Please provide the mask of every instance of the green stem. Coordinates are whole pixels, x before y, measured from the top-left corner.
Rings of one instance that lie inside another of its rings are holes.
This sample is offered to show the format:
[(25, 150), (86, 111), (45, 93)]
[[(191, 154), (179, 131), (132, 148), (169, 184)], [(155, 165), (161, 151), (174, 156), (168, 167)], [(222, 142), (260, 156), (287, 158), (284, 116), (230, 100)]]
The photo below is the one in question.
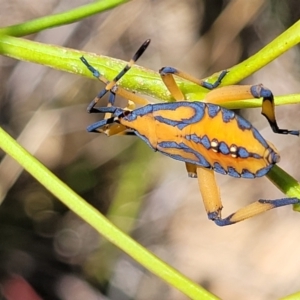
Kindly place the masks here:
[[(300, 199), (300, 183), (277, 165), (275, 165), (266, 176), (273, 184), (285, 194), (290, 197), (295, 197), (299, 199)], [(294, 204), (294, 210), (299, 211), (300, 211), (300, 204), (296, 204), (295, 206)]]
[(22, 147), (0, 127), (0, 147), (13, 158), (26, 170), (63, 203), (86, 222), (89, 224), (108, 240), (126, 253), (150, 271), (192, 299), (219, 299), (201, 287), (162, 261), (157, 257), (121, 231), (109, 221), (98, 211), (79, 196), (65, 184), (61, 181), (43, 165)]
[(235, 84), (239, 82), (265, 66), (300, 42), (300, 20), (293, 25), (255, 54), (250, 57), (241, 63), (231, 68), (229, 73), (224, 79), (223, 84), (228, 85)]
[[(125, 233), (130, 234), (136, 224), (138, 216), (144, 201), (144, 195), (155, 179), (148, 173), (150, 163), (151, 165), (150, 152), (145, 150), (146, 144), (142, 143), (137, 143), (132, 149), (131, 147), (126, 151), (125, 155), (127, 159), (118, 170), (117, 174), (114, 175), (118, 178), (114, 184), (114, 194), (113, 199), (106, 214), (106, 217)], [(108, 243), (102, 243), (98, 253), (98, 258), (99, 265), (98, 269), (92, 268), (87, 269), (92, 270), (96, 273), (92, 274), (97, 278), (97, 281), (102, 283), (107, 282), (110, 277), (120, 253), (112, 244), (107, 242)]]
[[(40, 43), (20, 38), (0, 35), (0, 54), (2, 54), (16, 59), (45, 65), (59, 70), (81, 75), (95, 79), (82, 62), (78, 59), (83, 56), (108, 79), (110, 80), (125, 66), (126, 62), (105, 56), (101, 56), (68, 48)], [(131, 90), (150, 95), (157, 98), (171, 101), (171, 98), (157, 73), (153, 71), (142, 68), (135, 65), (121, 80), (121, 85)], [(188, 83), (188, 85), (196, 86), (195, 85)]]
[[(110, 80), (123, 68), (126, 62), (105, 56), (93, 54), (68, 48), (57, 46), (44, 44), (24, 39), (0, 35), (0, 54), (2, 54), (17, 59), (45, 65), (59, 70), (94, 78), (91, 73), (82, 63), (79, 59), (82, 55), (96, 68), (106, 77)], [(153, 97), (162, 101), (172, 101), (172, 98), (164, 85), (158, 73), (135, 65), (121, 80), (120, 85), (130, 90)], [(179, 80), (178, 83), (180, 87), (184, 92), (188, 100), (202, 100), (208, 91), (190, 82), (183, 81)], [(230, 109), (235, 108), (239, 109), (242, 108), (261, 107), (261, 100), (257, 99), (248, 99), (250, 100), (228, 102), (224, 106)], [(276, 97), (275, 105), (294, 104), (300, 102), (300, 95), (297, 94)], [(227, 81), (227, 76), (238, 74), (239, 70), (232, 71), (225, 77), (224, 81)], [(265, 57), (265, 50), (268, 46), (261, 50)], [(212, 76), (210, 79), (216, 77)]]
[(280, 300), (299, 300), (300, 298), (300, 292), (296, 292), (296, 293), (286, 296), (285, 295), (282, 299), (281, 297)]
[(85, 5), (66, 12), (48, 16), (43, 17), (29, 21), (19, 24), (13, 25), (8, 27), (0, 28), (0, 35), (23, 36), (39, 32), (43, 30), (68, 24), (73, 23), (80, 20), (103, 11), (111, 9), (121, 4), (128, 2), (130, 0), (105, 0), (101, 1), (97, 1), (90, 4)]

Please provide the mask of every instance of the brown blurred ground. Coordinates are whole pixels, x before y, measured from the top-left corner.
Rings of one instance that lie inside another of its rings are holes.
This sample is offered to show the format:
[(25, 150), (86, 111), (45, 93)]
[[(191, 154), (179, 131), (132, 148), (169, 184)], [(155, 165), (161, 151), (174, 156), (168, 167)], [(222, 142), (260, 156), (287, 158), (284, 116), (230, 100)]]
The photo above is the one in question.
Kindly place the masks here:
[[(223, 299), (276, 299), (300, 290), (299, 271), (300, 267), (298, 230), (300, 215), (285, 207), (227, 228), (219, 228), (207, 219), (195, 179), (187, 178), (183, 164), (154, 153), (132, 137), (106, 137), (87, 133), (84, 128), (98, 118), (85, 113), (85, 107), (102, 85), (97, 82), (36, 65), (1, 57), (0, 82), (1, 124), (28, 149), (56, 174), (101, 211), (107, 212), (121, 184), (124, 168), (134, 167), (137, 160), (145, 157), (146, 163), (137, 185), (146, 183), (143, 195), (139, 196), (142, 206), (132, 234), (134, 238), (186, 275)], [(128, 60), (146, 38), (152, 38), (151, 45), (138, 64), (154, 70), (167, 65), (177, 67), (199, 77), (230, 67), (253, 54), (300, 18), (299, 3), (295, 1), (258, 1), (136, 0), (103, 14), (89, 18), (82, 22), (46, 31), (30, 37), (38, 41), (79, 49)], [(26, 173), (21, 173), (15, 163), (9, 159), (0, 163), (2, 205), (0, 211), (0, 280), (14, 273), (24, 277), (43, 299), (105, 299), (101, 292), (109, 299), (185, 299), (185, 297), (122, 255), (117, 258), (105, 287), (97, 281), (103, 263), (101, 250), (104, 245), (96, 233), (59, 203)], [(264, 83), (277, 95), (299, 93), (299, 48), (295, 48), (246, 80), (250, 83)], [(222, 193), (225, 215), (259, 198), (271, 199), (283, 196), (267, 179), (249, 180), (237, 180), (219, 175), (218, 179)], [(10, 1), (0, 0), (0, 25), (5, 26), (83, 5), (89, 1)], [(300, 143), (298, 138), (274, 135), (258, 110), (241, 112), (280, 150), (282, 158), (280, 166), (300, 180), (299, 164)], [(300, 112), (299, 106), (277, 108), (278, 121), (283, 128), (299, 128)], [(123, 194), (130, 206), (134, 194)]]

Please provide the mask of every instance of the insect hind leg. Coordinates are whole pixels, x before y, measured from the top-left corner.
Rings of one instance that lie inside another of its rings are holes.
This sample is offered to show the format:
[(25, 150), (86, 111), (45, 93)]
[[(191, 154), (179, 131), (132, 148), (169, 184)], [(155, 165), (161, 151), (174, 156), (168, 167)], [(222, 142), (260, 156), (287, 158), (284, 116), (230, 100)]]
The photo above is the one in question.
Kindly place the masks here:
[(221, 215), (222, 208), (222, 204), (219, 189), (216, 180), (215, 175), (213, 170), (199, 167), (197, 167), (198, 182), (204, 205), (209, 219), (215, 222), (216, 225), (220, 226), (224, 226), (231, 225), (236, 223), (253, 217), (274, 208), (285, 206), (287, 205), (300, 204), (300, 199), (296, 198), (285, 198), (273, 200), (259, 200), (244, 207), (238, 210), (224, 219)]
[(250, 90), (252, 95), (254, 98), (258, 98), (262, 97), (263, 98), (262, 107), (262, 115), (264, 115), (268, 121), (274, 133), (283, 134), (288, 134), (295, 135), (299, 136), (299, 130), (293, 130), (283, 129), (279, 128), (276, 120), (275, 113), (274, 97), (271, 91), (263, 86), (264, 85), (258, 84), (260, 85), (253, 85)]
[(216, 225), (220, 226), (224, 226), (231, 225), (244, 220), (255, 216), (261, 213), (268, 211), (268, 210), (288, 205), (299, 204), (300, 200), (296, 198), (281, 198), (283, 199), (269, 200), (259, 200), (245, 207), (240, 209), (234, 213), (225, 218), (221, 218), (216, 214), (212, 213), (208, 214), (208, 218), (214, 221)]

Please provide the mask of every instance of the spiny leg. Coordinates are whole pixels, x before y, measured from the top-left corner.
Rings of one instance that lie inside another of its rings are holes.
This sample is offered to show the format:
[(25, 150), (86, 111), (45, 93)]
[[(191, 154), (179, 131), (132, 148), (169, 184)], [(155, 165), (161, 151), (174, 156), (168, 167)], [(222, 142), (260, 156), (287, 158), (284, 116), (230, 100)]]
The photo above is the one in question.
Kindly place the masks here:
[(223, 219), (221, 216), (222, 205), (218, 188), (213, 170), (197, 167), (198, 182), (200, 190), (207, 213), (209, 219), (213, 220), (218, 226), (225, 226), (233, 224), (255, 216), (271, 209), (283, 206), (295, 204), (300, 203), (300, 200), (296, 198), (285, 198), (273, 200), (259, 200), (245, 207), (238, 210), (234, 213)]

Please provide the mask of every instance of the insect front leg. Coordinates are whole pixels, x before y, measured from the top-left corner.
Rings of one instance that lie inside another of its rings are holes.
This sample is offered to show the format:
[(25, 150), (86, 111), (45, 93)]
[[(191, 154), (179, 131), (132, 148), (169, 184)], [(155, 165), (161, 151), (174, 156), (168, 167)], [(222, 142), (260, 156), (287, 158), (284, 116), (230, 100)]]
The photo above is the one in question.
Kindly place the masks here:
[(203, 200), (205, 208), (207, 212), (208, 218), (215, 222), (219, 226), (225, 226), (233, 224), (255, 216), (271, 209), (283, 206), (295, 204), (300, 203), (300, 200), (296, 198), (285, 198), (273, 200), (259, 200), (245, 207), (238, 210), (234, 213), (223, 219), (221, 216), (222, 205), (218, 186), (217, 185), (215, 177), (215, 174), (213, 170), (197, 167), (198, 182), (200, 190)]
[[(135, 98), (133, 93), (129, 92), (124, 89), (117, 86), (117, 82), (129, 71), (134, 64), (145, 51), (149, 45), (151, 40), (147, 39), (141, 46), (131, 59), (112, 81), (108, 81), (103, 75), (91, 65), (88, 62), (84, 57), (80, 57), (81, 60), (96, 78), (100, 81), (106, 84), (105, 88), (101, 90), (95, 98), (91, 102), (87, 107), (87, 111), (91, 113), (96, 112), (93, 109), (99, 100), (108, 92), (110, 92), (109, 103), (114, 106), (115, 96), (117, 94), (127, 99), (131, 99), (127, 97), (129, 95), (133, 98)], [(143, 104), (147, 104), (146, 100), (138, 98), (137, 101), (143, 102)], [(133, 99), (130, 100), (134, 101)]]
[[(88, 113), (97, 113), (102, 112), (95, 107), (99, 100), (105, 95), (109, 92), (109, 100), (108, 107), (114, 106), (115, 96), (118, 95), (128, 100), (127, 109), (133, 109), (136, 104), (144, 105), (149, 104), (147, 100), (137, 95), (118, 86), (118, 81), (130, 70), (133, 65), (144, 52), (147, 48), (150, 43), (150, 40), (146, 40), (141, 46), (132, 58), (113, 80), (109, 81), (97, 70), (83, 57), (80, 58), (81, 60), (97, 79), (102, 82), (105, 83), (105, 87), (98, 94), (90, 103), (87, 108)], [(104, 133), (109, 136), (116, 134), (127, 134), (126, 129), (123, 125), (115, 123), (110, 124), (106, 124), (106, 126), (102, 126), (97, 129), (92, 131), (95, 131)], [(112, 117), (111, 113), (106, 113), (103, 119), (109, 119)]]
[(92, 132), (103, 133), (109, 136), (116, 134), (118, 134), (120, 130), (118, 126), (122, 126), (121, 128), (121, 132), (127, 129), (123, 126), (124, 125), (119, 124), (118, 118), (123, 115), (124, 111), (123, 109), (110, 106), (111, 107), (107, 107), (93, 108), (99, 113), (103, 113), (112, 115), (112, 116), (108, 118), (104, 118), (103, 120), (96, 122), (88, 126), (87, 129), (88, 132)]

